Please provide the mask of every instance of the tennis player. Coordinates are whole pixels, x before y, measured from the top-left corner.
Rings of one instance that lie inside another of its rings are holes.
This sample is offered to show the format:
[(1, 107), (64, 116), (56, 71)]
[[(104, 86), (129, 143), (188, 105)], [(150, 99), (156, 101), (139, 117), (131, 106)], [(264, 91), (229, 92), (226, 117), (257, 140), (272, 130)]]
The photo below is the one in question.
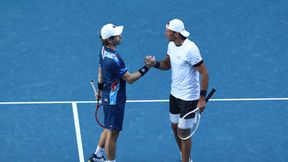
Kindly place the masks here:
[(89, 159), (88, 162), (103, 162), (105, 161), (103, 154), (105, 149), (108, 161), (105, 162), (116, 162), (116, 144), (119, 134), (122, 129), (126, 99), (126, 82), (130, 83), (130, 84), (137, 80), (144, 75), (153, 66), (152, 62), (148, 63), (137, 71), (133, 73), (129, 73), (122, 58), (116, 49), (117, 45), (119, 45), (121, 41), (121, 35), (123, 31), (123, 26), (116, 26), (112, 24), (107, 24), (102, 27), (100, 36), (103, 46), (100, 52), (100, 58), (98, 72), (98, 81), (99, 97), (101, 93), (102, 102), (104, 107), (104, 122), (105, 128), (101, 134), (96, 150)]
[[(165, 34), (169, 42), (168, 47), (167, 54), (164, 60), (160, 61), (156, 61), (155, 57), (149, 56), (146, 57), (146, 61), (144, 61), (148, 63), (152, 61), (156, 68), (163, 70), (167, 70), (171, 68), (172, 74), (171, 92), (170, 97), (169, 103), (170, 119), (173, 132), (182, 157), (182, 162), (192, 162), (190, 155), (192, 144), (191, 138), (186, 140), (182, 140), (178, 137), (177, 132), (178, 126), (180, 129), (180, 131), (192, 127), (193, 123), (193, 119), (194, 115), (190, 116), (191, 119), (181, 119), (185, 114), (193, 110), (199, 106), (201, 112), (206, 104), (205, 97), (207, 92), (208, 84), (208, 72), (206, 68), (203, 60), (201, 56), (198, 48), (195, 43), (188, 39), (190, 33), (185, 30), (184, 24), (181, 20), (177, 19), (173, 19), (166, 24), (166, 29)], [(201, 81), (199, 81), (199, 73), (201, 76)]]

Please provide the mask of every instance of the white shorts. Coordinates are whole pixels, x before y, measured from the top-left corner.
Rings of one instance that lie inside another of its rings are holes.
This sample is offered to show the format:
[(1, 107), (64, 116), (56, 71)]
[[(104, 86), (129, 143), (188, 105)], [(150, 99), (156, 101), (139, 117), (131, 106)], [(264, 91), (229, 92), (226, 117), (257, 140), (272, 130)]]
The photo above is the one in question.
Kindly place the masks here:
[(184, 129), (188, 129), (192, 128), (196, 121), (195, 122), (195, 118), (187, 119), (180, 118), (180, 114), (175, 114), (169, 113), (169, 117), (172, 124), (178, 124), (178, 128)]

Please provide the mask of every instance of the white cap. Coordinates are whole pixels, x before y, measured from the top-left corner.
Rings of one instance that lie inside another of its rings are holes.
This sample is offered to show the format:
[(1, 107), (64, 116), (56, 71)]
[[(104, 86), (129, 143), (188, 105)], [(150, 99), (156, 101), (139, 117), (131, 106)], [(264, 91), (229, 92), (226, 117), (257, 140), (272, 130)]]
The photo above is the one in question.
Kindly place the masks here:
[(169, 21), (167, 25), (165, 26), (170, 30), (171, 30), (175, 32), (178, 32), (185, 37), (187, 37), (191, 34), (189, 32), (185, 30), (184, 24), (181, 20), (177, 19), (172, 19), (174, 20)]
[(104, 25), (101, 30), (101, 35), (102, 39), (106, 39), (112, 36), (114, 36), (121, 35), (123, 31), (123, 26), (116, 26), (110, 23), (105, 25)]

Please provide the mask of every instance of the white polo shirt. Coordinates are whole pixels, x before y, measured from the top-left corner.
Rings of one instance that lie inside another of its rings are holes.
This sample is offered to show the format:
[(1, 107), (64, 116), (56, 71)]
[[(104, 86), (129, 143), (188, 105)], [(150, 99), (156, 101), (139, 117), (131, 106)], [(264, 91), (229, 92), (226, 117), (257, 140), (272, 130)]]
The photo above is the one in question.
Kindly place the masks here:
[(192, 41), (187, 38), (183, 43), (181, 46), (176, 46), (174, 42), (169, 42), (168, 47), (167, 54), (169, 55), (171, 64), (172, 78), (171, 89), (171, 93), (174, 97), (187, 101), (195, 100), (199, 99), (200, 93), (199, 72), (195, 69), (194, 65), (195, 66), (202, 61), (202, 56), (201, 58), (200, 52), (197, 46)]

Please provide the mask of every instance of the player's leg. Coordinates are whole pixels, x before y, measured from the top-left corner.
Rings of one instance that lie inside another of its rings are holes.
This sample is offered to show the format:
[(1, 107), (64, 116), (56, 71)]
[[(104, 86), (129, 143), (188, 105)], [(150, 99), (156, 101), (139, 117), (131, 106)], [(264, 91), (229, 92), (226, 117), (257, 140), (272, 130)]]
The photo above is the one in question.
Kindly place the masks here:
[(97, 156), (98, 157), (102, 157), (104, 152), (105, 144), (108, 131), (107, 129), (104, 129), (102, 132), (98, 142), (98, 145), (96, 149), (95, 153)]
[[(91, 156), (88, 161), (89, 162), (104, 162), (105, 159), (103, 155), (104, 154), (105, 146), (106, 139), (107, 137), (108, 129), (104, 129), (101, 134), (98, 142), (98, 145), (95, 151)], [(104, 111), (106, 108), (104, 104), (104, 106)], [(106, 113), (105, 110), (104, 113)]]
[(107, 134), (107, 130), (105, 130), (107, 129), (103, 130), (99, 139), (97, 148), (96, 149), (95, 153), (92, 154), (88, 161), (89, 162), (104, 162), (105, 159), (103, 155), (104, 151), (104, 147), (106, 139)]
[[(95, 155), (98, 157), (102, 157), (104, 152), (105, 146), (105, 144), (107, 136), (109, 129), (104, 129), (101, 134), (99, 139), (97, 149), (96, 147)], [(109, 105), (103, 105), (104, 115), (104, 124), (106, 128), (109, 128), (106, 123), (105, 119), (110, 116), (110, 112), (108, 111), (109, 107)]]
[(107, 110), (107, 121), (105, 118), (105, 127), (109, 129), (107, 133), (105, 145), (105, 148), (108, 160), (112, 161), (116, 161), (116, 146), (118, 137), (122, 129), (124, 117), (125, 103), (121, 103), (117, 105), (110, 105), (108, 109)]
[(115, 131), (111, 130), (109, 131), (108, 131), (106, 139), (105, 147), (107, 155), (108, 160), (115, 160), (116, 158), (116, 148), (117, 140), (119, 135), (119, 131)]
[(180, 138), (178, 137), (177, 133), (178, 123), (174, 124), (175, 123), (171, 123), (171, 127), (175, 138), (175, 140), (178, 146), (180, 153), (181, 151), (181, 147), (182, 143)]
[[(180, 101), (179, 105), (180, 109), (180, 117), (178, 125), (181, 134), (187, 134), (186, 130), (187, 131), (189, 131), (191, 130), (186, 128), (192, 128), (194, 121), (195, 114), (188, 115), (188, 118), (186, 119), (181, 118), (187, 113), (195, 109), (196, 109), (198, 100), (194, 100), (196, 101)], [(182, 162), (189, 162), (191, 157), (190, 158), (192, 147), (192, 140), (190, 137), (189, 139), (183, 140), (181, 140), (181, 146), (182, 158)]]
[(181, 154), (181, 147), (182, 143), (180, 138), (178, 137), (177, 132), (178, 124), (180, 113), (180, 109), (177, 105), (177, 100), (179, 100), (170, 94), (169, 101), (169, 117), (171, 122), (171, 126), (175, 139), (176, 142), (180, 152)]
[(182, 140), (182, 150), (181, 148), (182, 152), (182, 162), (189, 162), (190, 155), (192, 146), (192, 142), (190, 137), (189, 139), (185, 140)]

